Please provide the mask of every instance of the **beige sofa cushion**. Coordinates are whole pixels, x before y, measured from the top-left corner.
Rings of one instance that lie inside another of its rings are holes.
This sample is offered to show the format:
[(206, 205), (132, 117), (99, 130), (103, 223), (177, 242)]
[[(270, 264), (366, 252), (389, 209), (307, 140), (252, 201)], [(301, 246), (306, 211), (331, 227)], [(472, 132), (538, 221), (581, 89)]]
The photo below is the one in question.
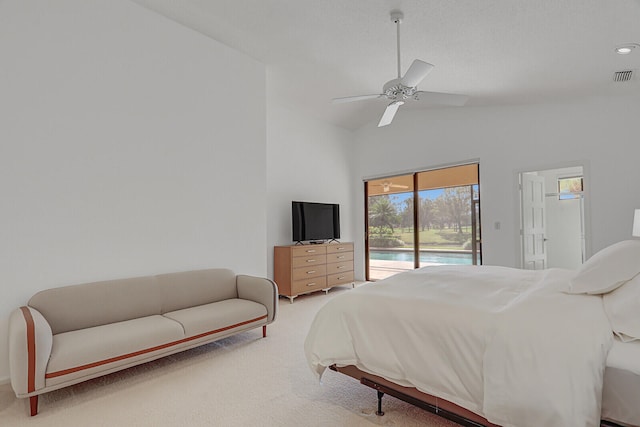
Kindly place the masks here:
[(236, 275), (233, 271), (226, 269), (209, 269), (165, 274), (156, 276), (163, 297), (162, 313), (169, 312), (237, 297)]
[(38, 292), (29, 300), (28, 305), (39, 311), (49, 323), (54, 335), (65, 332), (78, 330), (146, 316), (160, 314), (162, 302), (161, 295), (157, 290), (157, 284), (154, 276), (142, 277), (98, 282), (54, 288)]
[(136, 319), (58, 334), (53, 336), (53, 348), (46, 372), (46, 386), (50, 386), (90, 375), (118, 367), (130, 365), (141, 360), (152, 359), (151, 356), (175, 351), (175, 346), (168, 348), (157, 348), (169, 343), (173, 343), (184, 338), (183, 328), (180, 324), (161, 315), (154, 315)]
[(184, 329), (186, 338), (206, 334), (212, 336), (216, 334), (225, 335), (230, 335), (245, 329), (255, 328), (257, 324), (267, 324), (267, 311), (264, 305), (251, 301), (239, 299), (230, 299), (222, 301), (166, 313), (163, 315), (181, 324)]

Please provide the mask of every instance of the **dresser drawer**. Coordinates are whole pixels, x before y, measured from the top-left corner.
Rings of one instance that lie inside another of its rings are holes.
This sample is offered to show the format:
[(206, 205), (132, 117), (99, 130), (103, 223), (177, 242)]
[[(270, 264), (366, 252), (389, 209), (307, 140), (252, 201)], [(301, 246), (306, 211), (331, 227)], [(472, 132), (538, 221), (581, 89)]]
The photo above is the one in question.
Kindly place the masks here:
[(326, 264), (327, 260), (327, 255), (306, 255), (308, 256), (294, 257), (292, 260), (292, 264), (293, 268), (304, 268), (308, 266), (312, 266), (320, 264)]
[(352, 271), (342, 273), (334, 274), (327, 276), (327, 281), (328, 287), (334, 286), (342, 284), (353, 283), (354, 279), (354, 272)]
[(353, 262), (351, 261), (346, 261), (348, 262), (344, 262), (327, 264), (327, 269), (326, 267), (327, 274), (332, 274), (350, 271), (354, 270), (353, 269)]
[(330, 254), (332, 253), (347, 252), (353, 252), (353, 244), (351, 243), (346, 243), (342, 244), (331, 244), (326, 246), (326, 252)]
[(297, 280), (292, 283), (292, 292), (295, 294), (299, 294), (319, 290), (323, 289), (327, 287), (327, 278), (328, 277), (324, 276), (319, 277), (309, 278), (305, 280)]
[(292, 256), (297, 257), (315, 255), (323, 255), (327, 253), (327, 249), (326, 246), (316, 245), (302, 245), (300, 246), (296, 246), (291, 249)]
[(347, 261), (352, 261), (354, 258), (354, 253), (352, 252), (335, 252), (337, 253), (333, 253), (327, 254), (327, 262), (329, 263)]
[(293, 281), (303, 280), (320, 276), (326, 276), (326, 265), (317, 265), (315, 266), (311, 266), (303, 268), (299, 268), (293, 269), (292, 275)]

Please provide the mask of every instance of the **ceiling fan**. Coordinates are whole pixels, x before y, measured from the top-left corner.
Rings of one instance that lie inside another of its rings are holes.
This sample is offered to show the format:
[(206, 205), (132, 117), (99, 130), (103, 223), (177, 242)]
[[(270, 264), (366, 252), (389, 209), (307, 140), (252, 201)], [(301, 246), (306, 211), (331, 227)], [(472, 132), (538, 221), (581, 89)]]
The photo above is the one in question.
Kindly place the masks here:
[(423, 101), (437, 105), (461, 106), (466, 103), (469, 97), (465, 95), (435, 92), (419, 91), (417, 85), (424, 79), (434, 66), (421, 60), (415, 59), (403, 77), (401, 74), (400, 47), (400, 25), (404, 17), (401, 11), (394, 10), (390, 14), (391, 20), (397, 25), (397, 65), (398, 77), (387, 82), (383, 87), (382, 94), (365, 95), (335, 98), (331, 101), (334, 103), (343, 103), (370, 99), (385, 98), (392, 101), (387, 107), (383, 115), (378, 124), (378, 127), (385, 126), (391, 123), (399, 107), (408, 100)]
[(407, 189), (410, 187), (406, 185), (393, 184), (391, 181), (384, 181), (384, 182), (377, 184), (371, 184), (377, 186), (382, 186), (383, 192), (388, 192), (393, 188), (403, 189)]

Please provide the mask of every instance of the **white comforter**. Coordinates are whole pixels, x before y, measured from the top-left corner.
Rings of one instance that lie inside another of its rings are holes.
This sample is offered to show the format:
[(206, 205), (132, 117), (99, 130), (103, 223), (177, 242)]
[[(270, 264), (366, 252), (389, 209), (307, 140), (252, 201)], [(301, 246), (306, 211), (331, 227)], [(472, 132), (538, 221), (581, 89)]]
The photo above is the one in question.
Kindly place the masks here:
[(453, 402), (482, 416), (495, 424), (518, 427), (540, 427), (599, 426), (602, 383), (606, 357), (612, 342), (612, 333), (599, 296), (563, 294), (574, 271), (559, 269), (531, 271), (489, 266), (442, 266), (425, 268), (397, 275), (382, 281), (365, 285), (334, 298), (318, 312), (305, 341), (305, 352), (311, 368), (320, 376), (329, 365), (352, 365), (401, 385), (410, 386)]

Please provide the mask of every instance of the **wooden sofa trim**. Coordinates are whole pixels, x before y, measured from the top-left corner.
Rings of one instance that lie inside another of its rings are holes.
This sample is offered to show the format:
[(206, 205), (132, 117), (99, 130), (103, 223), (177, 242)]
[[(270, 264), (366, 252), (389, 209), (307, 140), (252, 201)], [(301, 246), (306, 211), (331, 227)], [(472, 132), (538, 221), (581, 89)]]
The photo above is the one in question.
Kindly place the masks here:
[[(36, 359), (35, 332), (35, 323), (32, 315), (28, 307), (22, 305), (21, 310), (26, 324), (28, 365), (27, 380), (27, 391), (30, 393), (35, 391), (35, 381)], [(36, 395), (30, 397), (30, 415), (33, 416), (37, 414), (38, 402), (38, 396)]]
[(26, 306), (20, 307), (26, 323), (28, 364), (28, 372), (27, 376), (28, 380), (27, 389), (29, 393), (35, 391), (35, 371), (36, 359), (35, 336), (35, 324), (30, 311)]
[[(224, 331), (262, 320), (266, 320), (268, 316), (264, 315), (256, 318), (238, 323), (183, 339), (171, 342), (161, 345), (142, 350), (111, 358), (76, 367), (54, 372), (48, 373), (44, 377), (48, 379), (61, 376), (107, 364), (148, 353), (167, 348), (187, 342), (195, 340)], [(263, 328), (263, 336), (265, 336), (266, 328), (266, 324)], [(34, 365), (35, 363), (35, 355), (34, 357)]]

